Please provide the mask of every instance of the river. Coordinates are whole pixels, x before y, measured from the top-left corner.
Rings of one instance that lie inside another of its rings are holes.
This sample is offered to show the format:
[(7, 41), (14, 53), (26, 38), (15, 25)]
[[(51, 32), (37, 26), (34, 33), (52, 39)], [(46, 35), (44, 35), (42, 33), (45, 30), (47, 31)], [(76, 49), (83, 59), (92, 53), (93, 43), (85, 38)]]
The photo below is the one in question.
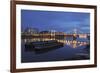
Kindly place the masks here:
[[(55, 48), (47, 50), (35, 51), (26, 51), (25, 48), (25, 43), (22, 39), (21, 44), (21, 61), (22, 63), (35, 62), (40, 62), (55, 61), (62, 61), (67, 60), (65, 61), (72, 60), (85, 60), (90, 59), (90, 54), (89, 49), (90, 51), (90, 46), (88, 45), (80, 45), (82, 46), (75, 45), (78, 46), (73, 48), (72, 45), (74, 44), (67, 45), (69, 44), (65, 44), (64, 47), (59, 48)], [(86, 39), (79, 39), (79, 38), (76, 40), (81, 41), (89, 41)]]

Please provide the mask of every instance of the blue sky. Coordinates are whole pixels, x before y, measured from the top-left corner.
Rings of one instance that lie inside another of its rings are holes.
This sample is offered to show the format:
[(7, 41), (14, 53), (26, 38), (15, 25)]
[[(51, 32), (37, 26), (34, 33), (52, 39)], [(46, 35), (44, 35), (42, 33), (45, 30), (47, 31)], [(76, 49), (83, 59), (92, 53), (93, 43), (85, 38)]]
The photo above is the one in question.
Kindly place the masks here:
[(69, 32), (73, 31), (74, 27), (75, 28), (78, 30), (80, 31), (78, 32), (89, 33), (90, 31), (90, 14), (88, 13), (84, 13), (80, 12), (82, 13), (76, 12), (62, 12), (58, 11), (60, 12), (56, 11), (47, 11), (31, 10), (21, 10), (21, 26), (22, 30), (23, 30), (28, 27), (34, 28), (38, 28), (40, 31), (51, 30), (55, 30), (61, 32), (69, 33)]

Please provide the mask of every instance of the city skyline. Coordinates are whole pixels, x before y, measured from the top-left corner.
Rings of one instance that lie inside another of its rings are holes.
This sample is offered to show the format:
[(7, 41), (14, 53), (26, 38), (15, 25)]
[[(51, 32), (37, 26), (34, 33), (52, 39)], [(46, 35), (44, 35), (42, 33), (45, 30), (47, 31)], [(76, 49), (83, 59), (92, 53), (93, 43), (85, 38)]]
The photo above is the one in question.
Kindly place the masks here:
[(72, 31), (72, 29), (76, 28), (78, 30), (83, 32), (84, 33), (89, 33), (90, 31), (90, 14), (88, 13), (70, 12), (65, 12), (49, 11), (41, 11), (37, 10), (39, 11), (35, 10), (21, 10), (21, 26), (22, 30), (24, 30), (28, 27), (35, 28), (39, 29), (40, 31), (55, 30), (55, 31), (68, 33), (68, 32)]

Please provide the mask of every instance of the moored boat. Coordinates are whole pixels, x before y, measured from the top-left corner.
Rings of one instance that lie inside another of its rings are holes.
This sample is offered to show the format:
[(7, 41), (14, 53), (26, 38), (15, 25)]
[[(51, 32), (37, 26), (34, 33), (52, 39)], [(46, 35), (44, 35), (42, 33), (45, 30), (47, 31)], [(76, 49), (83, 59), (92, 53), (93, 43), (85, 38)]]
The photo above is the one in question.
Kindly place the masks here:
[(52, 40), (48, 41), (41, 41), (33, 42), (29, 42), (25, 44), (25, 48), (28, 50), (41, 50), (46, 49), (59, 48), (64, 46), (64, 44), (56, 41), (57, 40)]

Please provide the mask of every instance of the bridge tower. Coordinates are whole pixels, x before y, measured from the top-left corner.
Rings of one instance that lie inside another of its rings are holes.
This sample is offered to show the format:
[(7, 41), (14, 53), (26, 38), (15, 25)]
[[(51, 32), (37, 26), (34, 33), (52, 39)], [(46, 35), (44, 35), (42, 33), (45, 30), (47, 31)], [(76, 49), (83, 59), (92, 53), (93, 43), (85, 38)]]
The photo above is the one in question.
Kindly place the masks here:
[(75, 27), (73, 35), (75, 37), (77, 37), (77, 29)]

